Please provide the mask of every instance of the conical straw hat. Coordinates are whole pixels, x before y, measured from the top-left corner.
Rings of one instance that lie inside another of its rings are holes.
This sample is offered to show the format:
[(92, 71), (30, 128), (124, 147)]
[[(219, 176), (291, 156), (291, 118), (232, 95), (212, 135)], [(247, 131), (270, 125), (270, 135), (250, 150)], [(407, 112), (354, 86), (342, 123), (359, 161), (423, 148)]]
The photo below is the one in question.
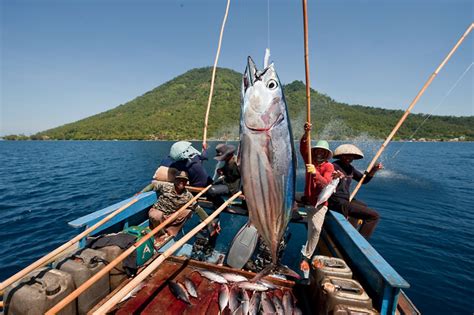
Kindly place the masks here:
[(355, 160), (356, 159), (362, 159), (364, 156), (363, 152), (357, 147), (355, 145), (349, 144), (342, 144), (336, 148), (333, 156), (334, 158), (338, 158), (342, 155), (353, 155)]

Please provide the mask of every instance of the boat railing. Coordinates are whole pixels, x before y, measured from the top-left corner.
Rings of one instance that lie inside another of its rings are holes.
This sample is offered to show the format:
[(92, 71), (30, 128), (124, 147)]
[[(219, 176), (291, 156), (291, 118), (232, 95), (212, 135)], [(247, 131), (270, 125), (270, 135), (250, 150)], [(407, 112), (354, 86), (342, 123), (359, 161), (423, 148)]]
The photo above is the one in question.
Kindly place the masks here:
[[(86, 229), (125, 204), (138, 197), (138, 201), (131, 205), (107, 222), (100, 226), (90, 234), (90, 236), (121, 231), (126, 228), (133, 225), (141, 225), (148, 220), (148, 209), (157, 201), (156, 193), (152, 191), (135, 196), (124, 200), (105, 208), (81, 217), (69, 222), (68, 224), (73, 227)], [(85, 239), (82, 239), (80, 245), (85, 246)]]
[(364, 287), (374, 299), (375, 307), (380, 310), (381, 314), (395, 314), (401, 289), (405, 289), (410, 287), (409, 283), (400, 276), (394, 269), (345, 218), (344, 216), (339, 213), (330, 210), (326, 216), (325, 227), (335, 243), (345, 257), (343, 257), (356, 275), (359, 275), (358, 279)]

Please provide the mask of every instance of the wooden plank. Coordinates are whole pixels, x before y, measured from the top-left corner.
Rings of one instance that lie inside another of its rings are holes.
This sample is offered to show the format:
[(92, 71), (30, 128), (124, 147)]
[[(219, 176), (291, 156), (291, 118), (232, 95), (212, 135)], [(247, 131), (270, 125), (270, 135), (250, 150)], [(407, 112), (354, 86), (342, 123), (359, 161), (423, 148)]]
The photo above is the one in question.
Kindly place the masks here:
[(152, 205), (156, 200), (156, 192), (147, 192), (134, 197), (129, 198), (110, 206), (87, 215), (81, 217), (69, 222), (69, 225), (75, 228), (80, 228), (85, 226), (89, 226), (101, 220), (101, 219), (130, 201), (135, 198), (140, 198), (136, 203), (132, 205), (126, 210), (107, 223), (107, 226), (111, 226), (116, 223), (127, 218), (136, 213), (141, 211), (146, 208)]

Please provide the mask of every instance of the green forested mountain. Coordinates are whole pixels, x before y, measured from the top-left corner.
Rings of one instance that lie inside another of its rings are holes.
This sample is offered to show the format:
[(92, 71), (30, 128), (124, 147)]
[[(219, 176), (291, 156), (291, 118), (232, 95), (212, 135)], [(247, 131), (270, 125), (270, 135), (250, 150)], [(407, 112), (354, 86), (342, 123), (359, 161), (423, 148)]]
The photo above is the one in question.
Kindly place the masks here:
[[(203, 125), (210, 85), (211, 67), (192, 70), (130, 101), (115, 108), (79, 121), (41, 132), (30, 138), (36, 139), (165, 139), (169, 140), (182, 139), (202, 139)], [(337, 102), (329, 97), (312, 90), (311, 96), (313, 128), (319, 137), (330, 139), (348, 139), (362, 134), (384, 140), (403, 114), (402, 110), (388, 110), (358, 105), (350, 105)], [(240, 110), (241, 74), (232, 70), (219, 68), (217, 72), (212, 105), (209, 120), (208, 138), (237, 138)], [(474, 140), (474, 117), (431, 116), (415, 134), (414, 138), (443, 139), (460, 138), (466, 140)], [(283, 87), (292, 120), (295, 139), (301, 135), (306, 114), (305, 85), (298, 80)], [(420, 125), (427, 115), (419, 114), (411, 114), (394, 139), (407, 139)]]

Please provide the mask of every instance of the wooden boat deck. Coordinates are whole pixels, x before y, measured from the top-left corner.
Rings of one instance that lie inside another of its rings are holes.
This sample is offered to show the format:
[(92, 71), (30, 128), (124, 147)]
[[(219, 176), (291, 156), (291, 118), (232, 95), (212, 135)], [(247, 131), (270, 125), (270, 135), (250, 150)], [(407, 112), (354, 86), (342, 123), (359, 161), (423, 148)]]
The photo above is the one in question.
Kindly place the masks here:
[[(201, 276), (196, 270), (199, 269), (204, 269), (217, 272), (226, 272), (243, 275), (248, 278), (252, 278), (256, 274), (250, 272), (188, 259), (179, 257), (171, 257), (163, 263), (158, 270), (154, 273), (144, 282), (144, 286), (129, 299), (121, 303), (115, 310), (115, 314), (194, 314), (219, 314), (218, 295), (221, 284), (213, 282)], [(195, 284), (198, 295), (197, 299), (190, 297), (191, 304), (189, 305), (173, 295), (168, 286), (169, 281), (176, 281), (184, 284), (185, 277), (189, 278)], [(296, 282), (270, 277), (265, 277), (264, 279), (274, 284), (277, 288), (272, 290), (270, 288), (267, 292), (270, 296), (274, 294), (281, 299), (284, 293), (289, 290), (295, 293)], [(300, 309), (305, 305), (296, 304)], [(102, 303), (100, 303), (93, 309), (97, 309)], [(251, 291), (247, 291), (251, 298)], [(297, 301), (303, 300), (296, 297)], [(107, 296), (103, 301), (107, 301)]]
[[(327, 214), (318, 249), (319, 253), (344, 259), (352, 270), (355, 278), (359, 281), (372, 299), (374, 307), (382, 314), (420, 314), (402, 291), (410, 286), (352, 226), (341, 214), (330, 211)], [(169, 258), (166, 263), (147, 280), (147, 285), (135, 295), (135, 302), (127, 301), (121, 304), (117, 312), (122, 314), (139, 313), (157, 313), (165, 309), (167, 313), (200, 312), (217, 313), (217, 293), (220, 285), (211, 283), (196, 273), (191, 274), (193, 268), (198, 267), (209, 270), (231, 272), (246, 275), (246, 271), (236, 271), (230, 268), (213, 264), (209, 264), (187, 259)], [(151, 192), (139, 195), (139, 200), (121, 213), (95, 231), (93, 235), (120, 231), (124, 228), (133, 225), (147, 224), (147, 210), (156, 200), (156, 193)], [(192, 300), (192, 305), (188, 306), (171, 295), (167, 285), (167, 280), (182, 281), (188, 274), (202, 292), (198, 301)], [(315, 306), (310, 296), (311, 286), (292, 283), (279, 283), (284, 288), (291, 289), (298, 302), (298, 306), (304, 314), (314, 314), (313, 310)], [(127, 199), (116, 204), (70, 222), (75, 228), (87, 228), (131, 199)], [(238, 202), (227, 209), (231, 215), (248, 215)], [(305, 222), (304, 212), (302, 218), (294, 218), (291, 222), (300, 224)], [(247, 273), (249, 277), (253, 277), (253, 273)], [(206, 201), (200, 200), (203, 206)], [(120, 287), (109, 295), (113, 295)], [(80, 244), (86, 244), (84, 239)]]

